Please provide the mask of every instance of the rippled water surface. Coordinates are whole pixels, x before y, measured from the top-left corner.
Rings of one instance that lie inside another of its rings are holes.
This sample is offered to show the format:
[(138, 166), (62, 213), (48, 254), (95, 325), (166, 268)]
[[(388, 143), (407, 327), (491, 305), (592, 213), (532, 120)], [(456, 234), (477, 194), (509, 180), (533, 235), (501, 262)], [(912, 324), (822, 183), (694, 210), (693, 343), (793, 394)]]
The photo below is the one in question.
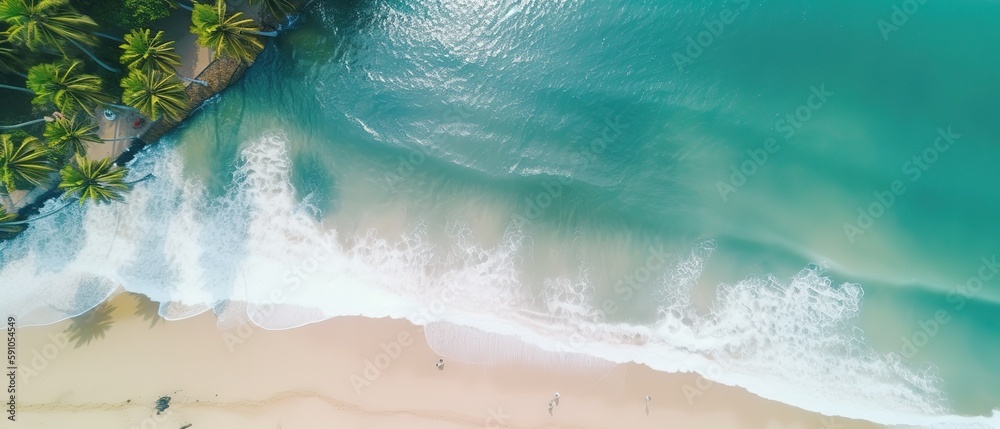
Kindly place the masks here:
[(662, 371), (697, 371), (764, 396), (816, 411), (889, 423), (982, 424), (1000, 405), (1000, 288), (997, 284), (1000, 134), (998, 127), (1000, 4), (974, 1), (928, 2), (894, 25), (893, 3), (880, 1), (846, 7), (840, 3), (734, 1), (393, 1), (313, 2), (296, 28), (283, 32), (239, 83), (202, 108), (193, 120), (135, 159), (132, 175), (155, 174), (118, 205), (73, 208), (34, 224), (24, 236), (0, 245), (1, 309), (33, 323), (51, 322), (93, 307), (118, 287), (150, 295), (172, 319), (215, 310), (224, 328), (248, 320), (278, 330), (346, 314), (403, 317), (426, 325), (433, 348), (462, 360), (577, 355), (613, 362), (638, 361)]

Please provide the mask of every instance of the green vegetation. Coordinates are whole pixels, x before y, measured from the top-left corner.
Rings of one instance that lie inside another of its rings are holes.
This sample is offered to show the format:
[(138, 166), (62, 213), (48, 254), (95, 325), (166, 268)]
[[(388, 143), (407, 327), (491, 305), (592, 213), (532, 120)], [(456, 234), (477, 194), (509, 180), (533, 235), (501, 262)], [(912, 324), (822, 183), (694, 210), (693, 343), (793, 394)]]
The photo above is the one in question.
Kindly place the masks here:
[(95, 75), (81, 73), (82, 66), (80, 62), (74, 61), (67, 63), (55, 63), (41, 64), (31, 67), (28, 72), (27, 86), (35, 95), (32, 103), (38, 105), (52, 105), (60, 112), (71, 115), (81, 111), (89, 113), (99, 106), (105, 104), (110, 101), (108, 96), (102, 91), (103, 84), (101, 79)]
[(71, 118), (63, 118), (46, 124), (43, 136), (47, 140), (49, 153), (62, 159), (72, 155), (85, 156), (87, 143), (98, 144), (104, 143), (96, 133), (98, 127), (90, 121), (79, 120), (75, 116)]
[[(128, 171), (108, 159), (95, 160), (87, 158), (87, 148), (103, 142), (98, 128), (100, 112), (105, 109), (131, 109), (152, 121), (162, 120), (181, 121), (187, 112), (189, 98), (182, 80), (208, 86), (205, 82), (177, 75), (176, 70), (182, 63), (172, 40), (167, 40), (163, 31), (152, 31), (148, 26), (180, 9), (191, 11), (191, 29), (199, 45), (212, 49), (214, 57), (224, 56), (250, 63), (264, 47), (260, 36), (275, 36), (275, 32), (263, 32), (253, 20), (240, 12), (228, 13), (225, 0), (217, 0), (212, 4), (193, 4), (188, 0), (0, 0), (0, 92), (12, 92), (32, 95), (9, 97), (0, 124), (0, 190), (0, 240), (22, 231), (24, 226), (3, 225), (18, 217), (8, 209), (14, 207), (11, 192), (52, 185), (57, 181), (65, 196), (100, 203), (120, 200), (129, 186), (123, 181)], [(294, 10), (289, 0), (254, 0), (250, 3), (257, 5), (281, 19)], [(125, 71), (110, 65), (106, 60), (115, 55)], [(120, 105), (116, 101), (119, 86), (122, 90)]]
[(64, 49), (66, 43), (76, 42), (86, 46), (96, 46), (96, 39), (91, 33), (97, 27), (93, 20), (76, 12), (69, 4), (68, 0), (3, 0), (0, 4), (0, 19), (8, 24), (7, 33), (8, 41), (32, 51), (54, 49), (66, 56)]
[(4, 207), (0, 204), (0, 240), (3, 240), (11, 238), (23, 230), (25, 226), (19, 225), (5, 225), (5, 223), (15, 221), (18, 219), (16, 215), (11, 213), (8, 213)]
[(75, 0), (74, 2), (82, 13), (89, 15), (103, 28), (122, 30), (134, 28), (146, 27), (158, 20), (167, 17), (176, 6), (165, 0)]
[(184, 114), (187, 102), (187, 95), (182, 84), (175, 74), (169, 74), (158, 71), (150, 71), (145, 73), (139, 70), (132, 70), (126, 78), (122, 79), (121, 85), (124, 90), (123, 101), (129, 105), (138, 109), (140, 113), (154, 120), (164, 117), (174, 121), (181, 120)]
[(180, 58), (174, 51), (174, 41), (164, 41), (162, 30), (151, 37), (149, 28), (142, 30), (133, 30), (125, 36), (125, 43), (121, 45), (123, 53), (119, 60), (131, 70), (138, 70), (144, 73), (155, 71), (169, 73), (182, 64)]
[(266, 9), (271, 16), (278, 20), (283, 20), (288, 15), (294, 12), (295, 7), (289, 0), (248, 0), (250, 4), (255, 5), (260, 4)]
[(67, 196), (78, 198), (81, 205), (89, 200), (99, 203), (123, 200), (123, 194), (129, 187), (123, 182), (127, 171), (124, 167), (113, 166), (109, 158), (98, 161), (94, 161), (77, 156), (74, 164), (67, 165), (60, 171), (61, 181), (58, 186), (65, 191)]
[(1, 134), (0, 139), (0, 183), (3, 187), (5, 194), (10, 194), (13, 190), (26, 189), (33, 186), (42, 186), (55, 169), (49, 161), (45, 147), (41, 145), (39, 139), (33, 136), (21, 137), (9, 134)]
[(233, 14), (227, 14), (226, 3), (222, 0), (217, 0), (215, 5), (199, 4), (195, 5), (192, 15), (192, 23), (191, 32), (198, 36), (198, 44), (213, 49), (215, 57), (222, 56), (228, 56), (246, 62), (252, 61), (263, 48), (263, 44), (257, 36), (273, 34), (261, 32), (252, 19), (245, 17), (240, 11)]

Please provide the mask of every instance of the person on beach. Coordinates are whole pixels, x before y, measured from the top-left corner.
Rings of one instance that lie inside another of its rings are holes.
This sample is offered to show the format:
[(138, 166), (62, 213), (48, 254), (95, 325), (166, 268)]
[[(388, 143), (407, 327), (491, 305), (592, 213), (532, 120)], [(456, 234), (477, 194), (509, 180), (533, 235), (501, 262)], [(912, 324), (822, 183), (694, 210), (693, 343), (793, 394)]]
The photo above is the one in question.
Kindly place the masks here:
[(554, 397), (553, 401), (556, 406), (560, 405), (559, 404), (560, 395), (557, 391), (554, 395)]
[(444, 360), (442, 357), (435, 365), (439, 370), (443, 370), (444, 366)]
[(555, 401), (549, 401), (548, 404), (548, 411), (551, 416), (553, 414), (554, 402)]

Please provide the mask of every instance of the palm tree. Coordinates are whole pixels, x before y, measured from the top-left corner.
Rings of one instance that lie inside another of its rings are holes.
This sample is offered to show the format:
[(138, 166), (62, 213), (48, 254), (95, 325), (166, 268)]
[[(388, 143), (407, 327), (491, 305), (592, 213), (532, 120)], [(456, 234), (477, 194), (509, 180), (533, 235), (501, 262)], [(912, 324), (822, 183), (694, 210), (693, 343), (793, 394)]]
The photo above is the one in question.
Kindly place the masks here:
[(58, 63), (40, 64), (29, 68), (27, 83), (28, 88), (37, 95), (32, 103), (41, 105), (49, 103), (53, 104), (58, 110), (71, 115), (82, 110), (90, 115), (97, 106), (107, 103), (110, 98), (102, 92), (102, 80), (95, 75), (77, 73), (83, 66), (78, 60), (67, 63)]
[(123, 200), (122, 194), (128, 189), (128, 185), (124, 183), (124, 178), (127, 172), (126, 168), (113, 165), (109, 157), (99, 161), (93, 161), (77, 155), (75, 162), (67, 165), (60, 171), (61, 181), (57, 187), (66, 190), (66, 197), (79, 198), (81, 205), (89, 199), (99, 203)]
[(29, 186), (41, 186), (48, 179), (50, 174), (56, 171), (47, 158), (47, 152), (37, 138), (29, 136), (18, 141), (14, 136), (3, 133), (0, 137), (0, 183), (3, 187), (6, 194), (18, 189), (23, 189)]
[(98, 126), (89, 121), (83, 120), (79, 120), (75, 116), (71, 118), (64, 117), (47, 124), (43, 134), (48, 144), (49, 150), (53, 153), (59, 156), (66, 156), (70, 150), (77, 155), (84, 156), (86, 152), (86, 144), (91, 143), (104, 144), (101, 139), (96, 133)]
[(17, 220), (17, 215), (12, 213), (8, 213), (4, 206), (0, 205), (0, 240), (3, 240), (11, 238), (15, 235), (22, 231), (24, 227), (20, 225), (4, 225), (8, 222), (12, 222)]
[[(10, 44), (8, 40), (0, 40), (0, 74), (14, 74), (22, 77), (27, 77), (23, 72), (24, 63), (21, 56), (14, 46)], [(0, 84), (0, 88), (9, 89), (23, 92), (32, 93), (30, 90), (20, 87)], [(0, 33), (1, 37), (5, 33)]]
[[(175, 72), (175, 68), (181, 65), (181, 60), (174, 50), (174, 41), (163, 41), (163, 32), (159, 31), (151, 37), (151, 29), (142, 30), (133, 30), (125, 36), (125, 43), (119, 47), (124, 51), (120, 59), (121, 63), (131, 69), (136, 69), (146, 73), (150, 71), (158, 71), (169, 74)], [(207, 82), (178, 75), (179, 79), (208, 86)]]
[(240, 11), (227, 16), (225, 0), (217, 0), (215, 6), (204, 4), (195, 5), (192, 15), (192, 23), (191, 32), (198, 36), (198, 44), (213, 49), (215, 56), (225, 55), (244, 62), (251, 62), (263, 48), (263, 43), (255, 36), (275, 36), (276, 32), (261, 32), (252, 19), (245, 17)]
[(161, 115), (171, 121), (178, 121), (183, 118), (187, 105), (188, 98), (183, 85), (176, 77), (176, 75), (153, 71), (146, 73), (136, 70), (131, 70), (129, 75), (121, 80), (121, 85), (124, 91), (122, 97), (124, 103), (135, 108), (142, 114), (154, 120), (158, 120)]
[(35, 92), (29, 89), (15, 86), (13, 86), (4, 84), (0, 84), (0, 88), (13, 90), (27, 93), (32, 94)]
[(163, 41), (163, 32), (159, 31), (151, 37), (151, 29), (142, 30), (133, 30), (125, 36), (125, 43), (119, 47), (124, 51), (120, 58), (121, 63), (131, 69), (139, 70), (145, 73), (152, 71), (171, 72), (181, 64), (180, 57), (174, 50), (174, 41)]
[(190, 1), (186, 2), (174, 0), (165, 0), (168, 5), (173, 8), (181, 8), (189, 11), (193, 11), (193, 5), (187, 3), (193, 3)]
[(114, 72), (120, 71), (104, 63), (88, 50), (86, 46), (94, 46), (98, 43), (92, 32), (98, 27), (91, 18), (74, 10), (67, 0), (0, 0), (0, 19), (9, 25), (7, 32), (9, 40), (32, 51), (37, 51), (43, 48), (55, 48), (65, 57), (67, 56), (64, 48), (65, 42), (72, 44), (105, 69)]
[(253, 5), (261, 3), (273, 17), (277, 19), (282, 20), (294, 11), (294, 6), (287, 0), (249, 0), (249, 3)]
[(0, 74), (13, 74), (25, 77), (23, 73), (23, 64), (21, 56), (20, 57), (13, 45), (9, 44), (8, 40), (0, 40)]
[(56, 118), (53, 116), (42, 116), (44, 117), (12, 125), (0, 125), (0, 130), (6, 130), (22, 128), (28, 126), (38, 124), (45, 122), (53, 122)]

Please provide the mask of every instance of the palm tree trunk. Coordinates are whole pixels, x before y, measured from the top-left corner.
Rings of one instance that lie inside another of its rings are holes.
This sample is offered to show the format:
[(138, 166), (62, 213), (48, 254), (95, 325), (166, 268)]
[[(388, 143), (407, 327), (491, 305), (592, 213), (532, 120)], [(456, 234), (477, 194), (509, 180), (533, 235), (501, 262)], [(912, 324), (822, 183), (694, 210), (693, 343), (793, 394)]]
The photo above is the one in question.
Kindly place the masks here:
[(258, 31), (247, 30), (246, 32), (252, 34), (260, 36), (271, 37), (277, 37), (278, 34), (277, 31), (270, 31), (266, 32)]
[(130, 186), (136, 184), (155, 177), (152, 173), (148, 173), (148, 174), (139, 179), (129, 182), (125, 182), (125, 184)]
[(2, 223), (2, 225), (8, 226), (15, 225), (25, 224), (47, 217), (52, 215), (66, 208), (75, 202), (72, 201), (48, 213), (41, 215), (35, 217), (35, 218), (18, 221)]
[(0, 88), (15, 90), (32, 94), (34, 94), (34, 92), (26, 88), (1, 84), (0, 83)]
[(0, 130), (16, 129), (48, 121), (46, 118), (40, 118), (35, 120), (25, 122), (18, 124), (12, 125), (0, 126)]
[(82, 51), (99, 65), (107, 70), (115, 73), (119, 73), (120, 71), (119, 69), (109, 66), (100, 60), (92, 53), (88, 50), (82, 45), (76, 41), (71, 39), (67, 39), (79, 49)]
[(15, 207), (15, 204), (8, 192), (4, 191), (0, 191), (0, 197), (2, 197), (4, 207), (6, 208), (9, 213), (16, 213), (17, 211)]
[(135, 112), (139, 112), (139, 110), (130, 106), (123, 105), (111, 103), (106, 103), (107, 106), (113, 107), (125, 110), (127, 110)]
[(196, 83), (205, 87), (209, 87), (209, 84), (205, 81), (197, 79), (190, 78), (177, 74), (179, 75), (176, 75), (180, 80), (192, 83)]
[(120, 138), (110, 139), (101, 139), (102, 142), (108, 142), (121, 141), (134, 139), (139, 138), (139, 134), (134, 136), (124, 137)]
[(93, 32), (90, 34), (103, 38), (120, 42), (125, 43), (124, 39), (99, 32)]

